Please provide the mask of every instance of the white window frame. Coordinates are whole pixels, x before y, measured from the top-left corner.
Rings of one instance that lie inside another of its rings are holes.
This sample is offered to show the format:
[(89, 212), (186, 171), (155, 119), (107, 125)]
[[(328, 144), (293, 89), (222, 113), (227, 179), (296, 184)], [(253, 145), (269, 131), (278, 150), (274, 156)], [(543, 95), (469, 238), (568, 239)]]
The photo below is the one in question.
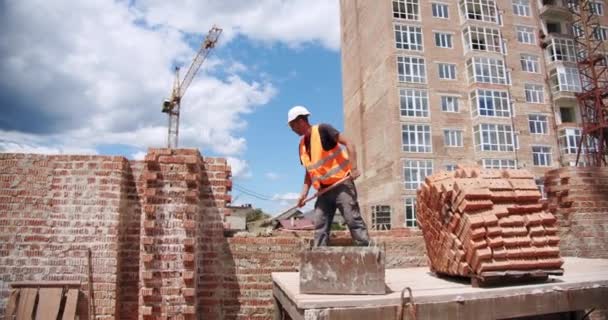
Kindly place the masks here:
[[(461, 16), (466, 20), (472, 20), (488, 22), (494, 23), (498, 23), (498, 12), (496, 4), (494, 0), (460, 0), (460, 8)], [(476, 8), (480, 11), (475, 10)]]
[(530, 0), (512, 0), (512, 4), (513, 10), (514, 15), (519, 16), (529, 17), (531, 15), (531, 11)]
[(599, 25), (601, 26), (598, 26), (594, 29), (593, 33), (596, 39), (596, 40), (603, 41), (608, 41), (608, 27)]
[(517, 165), (516, 160), (510, 159), (493, 159), (488, 158), (484, 159), (481, 159), (480, 162), (483, 167), (487, 169), (516, 169)]
[(576, 57), (576, 51), (575, 42), (573, 39), (569, 39), (553, 37), (549, 43), (547, 49), (546, 49), (549, 56), (550, 61), (556, 61), (577, 62)]
[(445, 129), (443, 130), (444, 140), (444, 145), (447, 147), (462, 147), (464, 146), (463, 141), (463, 130), (459, 129)]
[(385, 205), (375, 205), (371, 207), (372, 219), (372, 230), (390, 230), (392, 225), (391, 212), (391, 206)]
[(457, 164), (446, 164), (445, 166), (445, 170), (448, 171), (455, 171), (457, 167)]
[(406, 124), (402, 124), (402, 151), (406, 152), (419, 153), (432, 153), (432, 140), (431, 129), (430, 125), (426, 124), (413, 124), (410, 123)]
[(538, 188), (540, 193), (541, 193), (541, 197), (542, 199), (546, 199), (547, 198), (547, 194), (545, 188), (544, 181), (544, 177), (538, 177), (540, 178), (535, 178), (535, 182)]
[(416, 89), (404, 88), (399, 88), (400, 113), (401, 117), (412, 117), (425, 118), (429, 117), (429, 110), (428, 91), (424, 90)]
[(511, 117), (512, 113), (508, 92), (503, 90), (476, 89), (470, 93), (471, 109), (473, 116), (492, 117)]
[(486, 123), (481, 123), (473, 127), (473, 130), (475, 138), (475, 145), (477, 151), (482, 151), (511, 152), (515, 150), (515, 139), (513, 130), (511, 125)]
[(444, 80), (456, 80), (457, 78), (457, 73), (456, 64), (448, 63), (437, 63), (438, 69), (438, 75), (439, 79)]
[(473, 51), (503, 53), (502, 39), (499, 30), (495, 28), (468, 25), (463, 31), (464, 45), (466, 52)]
[(548, 117), (547, 115), (539, 114), (529, 114), (528, 117), (529, 126), (529, 130), (531, 134), (543, 135), (547, 135), (549, 133), (548, 130)]
[(395, 45), (397, 49), (407, 50), (412, 51), (423, 51), (423, 41), (422, 28), (418, 26), (402, 24), (394, 24), (395, 38)]
[(581, 128), (564, 128), (559, 131), (559, 137), (558, 139), (562, 153), (565, 154), (576, 154), (578, 150), (578, 145), (581, 138)]
[(504, 61), (496, 58), (475, 56), (467, 60), (467, 67), (469, 83), (480, 83), (503, 84), (507, 84), (507, 78)]
[[(397, 56), (397, 62), (398, 78), (399, 82), (408, 83), (426, 83), (426, 69), (425, 60), (423, 57), (409, 56)], [(409, 69), (409, 75), (407, 72)]]
[(539, 64), (540, 59), (539, 56), (528, 54), (521, 54), (520, 57), (520, 61), (522, 69), (524, 72), (533, 73), (540, 73), (540, 62)]
[(541, 104), (545, 102), (544, 99), (544, 86), (541, 84), (525, 83), (524, 85), (524, 89), (525, 99), (527, 103), (532, 103)]
[(599, 16), (603, 16), (604, 14), (604, 5), (602, 1), (592, 1), (590, 4), (592, 13)]
[(432, 16), (435, 18), (445, 19), (449, 19), (449, 8), (448, 4), (442, 3), (437, 3), (433, 2), (432, 5)]
[(409, 228), (417, 228), (416, 207), (416, 197), (406, 197), (404, 201), (404, 227)]
[(536, 145), (532, 145), (534, 146), (531, 146), (532, 151), (533, 165), (536, 166), (544, 167), (548, 167), (552, 165), (551, 148), (550, 146)]
[(393, 17), (397, 19), (401, 19), (413, 21), (420, 21), (420, 0), (392, 0), (393, 8)]
[(559, 91), (576, 92), (580, 92), (581, 88), (580, 79), (577, 67), (567, 67), (559, 66), (556, 68), (551, 70), (549, 75), (550, 81), (552, 85), (552, 90), (555, 92)]
[(447, 95), (442, 95), (440, 96), (440, 100), (442, 111), (443, 112), (449, 112), (458, 113), (459, 111), (459, 97), (455, 96)]
[(433, 171), (433, 160), (425, 159), (405, 159), (403, 163), (404, 185), (406, 190), (417, 190), (420, 184), (424, 182), (426, 176), (432, 175)]
[(435, 46), (441, 48), (453, 49), (453, 35), (452, 33), (440, 32), (434, 32), (434, 36)]
[(535, 28), (527, 26), (516, 26), (517, 34), (517, 41), (523, 44), (530, 44), (534, 45), (536, 42)]

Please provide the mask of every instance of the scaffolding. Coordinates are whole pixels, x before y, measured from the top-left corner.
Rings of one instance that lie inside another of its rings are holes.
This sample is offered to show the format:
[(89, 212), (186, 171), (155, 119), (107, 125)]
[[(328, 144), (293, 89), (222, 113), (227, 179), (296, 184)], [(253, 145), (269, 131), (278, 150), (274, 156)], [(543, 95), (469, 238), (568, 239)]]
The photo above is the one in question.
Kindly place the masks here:
[(568, 6), (573, 18), (572, 24), (573, 34), (576, 45), (576, 56), (582, 91), (576, 94), (577, 101), (581, 112), (582, 132), (578, 147), (576, 162), (578, 166), (581, 155), (585, 157), (585, 163), (589, 166), (608, 166), (608, 66), (605, 47), (595, 6), (595, 2), (591, 0), (569, 0)]

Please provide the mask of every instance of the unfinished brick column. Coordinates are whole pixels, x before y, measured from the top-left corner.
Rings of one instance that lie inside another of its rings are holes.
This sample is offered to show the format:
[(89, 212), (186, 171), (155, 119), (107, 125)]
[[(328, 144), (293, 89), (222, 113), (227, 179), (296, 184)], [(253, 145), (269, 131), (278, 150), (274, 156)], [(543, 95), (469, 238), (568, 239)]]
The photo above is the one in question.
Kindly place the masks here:
[(606, 228), (608, 224), (608, 167), (564, 167), (547, 172), (545, 176), (545, 185), (547, 193), (547, 199), (550, 209), (558, 219), (560, 238), (561, 236), (560, 249), (564, 255), (591, 258), (608, 258), (608, 232)]
[(145, 182), (143, 193), (143, 211), (141, 223), (142, 227), (140, 269), (141, 274), (140, 289), (140, 318), (152, 317), (157, 318), (173, 317), (180, 315), (187, 319), (194, 319), (197, 308), (197, 300), (195, 300), (197, 263), (195, 246), (198, 241), (197, 227), (201, 219), (199, 203), (200, 192), (201, 158), (198, 150), (178, 149), (150, 149), (145, 159), (145, 166), (141, 177)]

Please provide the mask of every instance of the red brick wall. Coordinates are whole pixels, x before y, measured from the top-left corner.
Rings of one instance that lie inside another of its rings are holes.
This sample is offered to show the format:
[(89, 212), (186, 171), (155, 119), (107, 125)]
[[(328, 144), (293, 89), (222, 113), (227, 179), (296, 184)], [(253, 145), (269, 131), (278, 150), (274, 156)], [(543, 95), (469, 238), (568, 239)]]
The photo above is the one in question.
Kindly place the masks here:
[(120, 264), (120, 239), (126, 204), (123, 196), (125, 173), (129, 164), (123, 157), (83, 156), (51, 156), (12, 154), (0, 154), (0, 266), (2, 309), (5, 305), (10, 283), (14, 281), (41, 280), (67, 280), (87, 282), (87, 249), (91, 247), (96, 313), (100, 319), (113, 318), (118, 309), (115, 302), (121, 298), (117, 291), (120, 281), (116, 272)]
[(548, 195), (549, 206), (559, 220), (560, 249), (563, 256), (574, 256), (590, 258), (608, 258), (608, 231), (606, 227), (608, 223), (608, 167), (598, 168), (584, 168), (566, 167), (547, 172), (545, 179), (545, 185)]

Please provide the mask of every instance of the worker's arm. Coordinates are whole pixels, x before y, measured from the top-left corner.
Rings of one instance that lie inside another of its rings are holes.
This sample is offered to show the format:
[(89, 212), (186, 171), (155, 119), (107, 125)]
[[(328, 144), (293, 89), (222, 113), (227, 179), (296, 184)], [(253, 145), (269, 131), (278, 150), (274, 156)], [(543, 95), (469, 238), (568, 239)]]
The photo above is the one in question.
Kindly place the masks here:
[(355, 145), (349, 142), (343, 134), (338, 134), (337, 140), (340, 144), (345, 146), (347, 150), (351, 165), (351, 177), (354, 179), (358, 178), (360, 175), (357, 164), (357, 158)]
[(310, 176), (309, 175), (307, 171), (305, 171), (304, 182), (298, 201), (298, 207), (302, 207), (305, 203), (304, 202), (308, 194), (311, 184)]

